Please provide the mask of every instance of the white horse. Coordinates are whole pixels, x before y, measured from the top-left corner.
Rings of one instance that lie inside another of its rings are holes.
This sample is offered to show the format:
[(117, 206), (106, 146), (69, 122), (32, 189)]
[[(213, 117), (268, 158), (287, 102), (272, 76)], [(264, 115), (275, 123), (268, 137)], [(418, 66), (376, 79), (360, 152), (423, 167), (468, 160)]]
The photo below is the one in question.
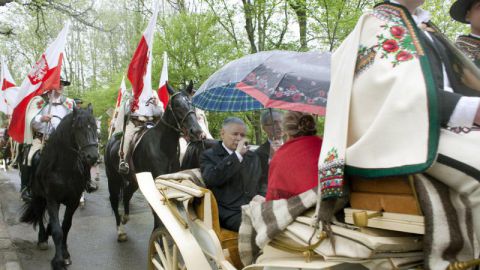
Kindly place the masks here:
[[(203, 110), (196, 108), (195, 111), (197, 118), (197, 120), (205, 134), (207, 139), (213, 139), (213, 138), (208, 128), (208, 121), (205, 113)], [(180, 152), (179, 158), (180, 164), (181, 165), (184, 156), (188, 145), (188, 143), (182, 136), (179, 140)]]

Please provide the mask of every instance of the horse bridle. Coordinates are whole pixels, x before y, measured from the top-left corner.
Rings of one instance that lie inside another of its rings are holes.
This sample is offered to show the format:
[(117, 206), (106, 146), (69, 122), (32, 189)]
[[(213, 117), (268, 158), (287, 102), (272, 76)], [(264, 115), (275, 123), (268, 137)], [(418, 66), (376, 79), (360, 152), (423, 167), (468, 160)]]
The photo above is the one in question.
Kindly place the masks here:
[[(83, 145), (79, 145), (76, 149), (72, 147), (71, 148), (73, 151), (80, 155), (80, 154), (84, 153), (84, 150), (89, 147), (93, 147), (91, 146), (98, 148), (98, 143), (96, 140), (95, 142), (91, 141)], [(96, 129), (95, 131), (92, 132), (96, 132)], [(73, 126), (72, 127), (73, 129)]]
[[(192, 113), (195, 115), (195, 111), (191, 109), (187, 112), (183, 118), (179, 122), (178, 120), (173, 109), (172, 104), (174, 102), (168, 102), (167, 106), (167, 110), (169, 110), (172, 114), (175, 121), (176, 127), (170, 124), (164, 119), (166, 114), (164, 112), (164, 114), (161, 119), (162, 123), (178, 132), (182, 136), (188, 135), (188, 134), (184, 134), (184, 132), (182, 128), (184, 122), (188, 116)], [(175, 97), (181, 93), (179, 92), (171, 96), (171, 100), (173, 101), (174, 97)], [(188, 129), (187, 132), (188, 133)]]

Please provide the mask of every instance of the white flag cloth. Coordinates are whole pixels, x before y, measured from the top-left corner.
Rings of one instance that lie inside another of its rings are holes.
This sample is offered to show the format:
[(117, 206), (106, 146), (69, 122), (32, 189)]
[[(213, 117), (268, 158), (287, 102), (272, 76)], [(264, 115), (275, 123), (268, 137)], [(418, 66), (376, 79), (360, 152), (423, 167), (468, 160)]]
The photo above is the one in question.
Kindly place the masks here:
[(1, 87), (0, 100), (0, 111), (4, 112), (5, 114), (10, 115), (13, 110), (13, 106), (16, 101), (16, 97), (18, 93), (18, 88), (9, 71), (6, 63), (3, 57), (1, 59), (0, 83)]
[(152, 54), (154, 35), (158, 12), (158, 2), (154, 0), (154, 9), (153, 14), (143, 35), (130, 62), (127, 76), (132, 85), (132, 90), (133, 98), (131, 103), (131, 111), (141, 114), (142, 107), (146, 105), (147, 101), (152, 97), (151, 70)]
[(158, 96), (160, 100), (163, 104), (165, 111), (169, 100), (169, 94), (167, 89), (168, 75), (168, 56), (166, 52), (164, 52), (164, 59), (161, 76), (160, 79), (158, 91)]
[(40, 58), (32, 68), (22, 83), (19, 90), (14, 107), (11, 123), (9, 129), (10, 136), (16, 141), (22, 143), (24, 142), (25, 129), (29, 127), (25, 120), (27, 107), (30, 101), (33, 97), (38, 96), (50, 90), (57, 89), (60, 87), (60, 78), (63, 55), (64, 55), (64, 50), (67, 40), (67, 36), (69, 29), (69, 23), (68, 22), (51, 45), (50, 44)]

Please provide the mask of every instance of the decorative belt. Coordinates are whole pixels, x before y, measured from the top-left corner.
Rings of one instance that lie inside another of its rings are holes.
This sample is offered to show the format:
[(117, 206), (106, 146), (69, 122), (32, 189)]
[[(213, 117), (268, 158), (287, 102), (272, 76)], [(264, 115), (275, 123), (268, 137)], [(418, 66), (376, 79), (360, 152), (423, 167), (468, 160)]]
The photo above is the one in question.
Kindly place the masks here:
[(447, 127), (446, 129), (453, 132), (458, 134), (461, 133), (467, 133), (475, 131), (480, 131), (480, 127), (478, 126), (474, 126), (472, 127)]

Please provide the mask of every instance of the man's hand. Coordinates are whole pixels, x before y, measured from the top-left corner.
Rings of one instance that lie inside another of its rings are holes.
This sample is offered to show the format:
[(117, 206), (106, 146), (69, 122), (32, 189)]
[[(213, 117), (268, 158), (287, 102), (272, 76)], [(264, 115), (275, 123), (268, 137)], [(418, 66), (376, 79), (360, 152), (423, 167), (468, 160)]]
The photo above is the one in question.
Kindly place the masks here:
[(41, 116), (40, 121), (43, 122), (49, 122), (51, 120), (52, 116), (53, 115), (47, 114), (49, 115), (45, 115)]
[(242, 138), (244, 139), (240, 140), (237, 146), (236, 151), (242, 155), (243, 156), (248, 150), (249, 149), (247, 140), (246, 138)]

